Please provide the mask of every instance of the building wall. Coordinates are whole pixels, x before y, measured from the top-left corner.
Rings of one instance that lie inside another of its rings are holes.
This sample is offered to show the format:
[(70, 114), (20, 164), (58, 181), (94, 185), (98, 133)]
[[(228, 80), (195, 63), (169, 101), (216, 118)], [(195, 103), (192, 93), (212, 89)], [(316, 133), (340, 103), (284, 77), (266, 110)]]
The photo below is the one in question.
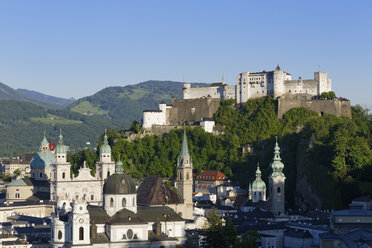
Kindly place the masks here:
[(54, 207), (53, 205), (45, 204), (31, 205), (19, 206), (15, 206), (11, 204), (6, 204), (0, 208), (0, 222), (8, 222), (7, 218), (15, 214), (30, 216), (39, 217), (45, 217), (50, 216), (53, 211), (54, 213)]
[(200, 124), (203, 128), (206, 131), (204, 132), (213, 133), (213, 130), (215, 123), (214, 121), (201, 121)]
[(288, 236), (284, 236), (284, 247), (287, 248), (295, 248), (299, 247), (306, 248), (310, 248), (312, 243), (312, 238), (307, 238), (301, 239), (303, 238), (297, 238)]
[(17, 202), (18, 201), (25, 201), (25, 200), (33, 195), (33, 186), (7, 186), (6, 196), (6, 200), (9, 201)]
[(12, 176), (14, 175), (14, 171), (18, 169), (20, 170), (22, 174), (26, 174), (29, 175), (30, 173), (30, 165), (29, 163), (25, 164), (19, 163), (11, 163), (7, 164), (3, 164), (2, 166), (2, 170), (5, 175)]
[(341, 100), (337, 99), (329, 100), (319, 100), (297, 99), (289, 98), (287, 94), (286, 96), (278, 98), (278, 118), (282, 118), (285, 113), (294, 108), (303, 107), (316, 112), (320, 114), (326, 113), (331, 114), (338, 116), (342, 116), (351, 117), (351, 104), (349, 100)]
[(212, 98), (221, 99), (223, 94), (221, 86), (217, 86), (199, 87), (191, 88), (191, 84), (184, 84), (183, 91), (183, 99), (194, 99), (211, 97)]
[(142, 127), (145, 128), (151, 128), (153, 124), (158, 125), (165, 125), (166, 123), (165, 112), (161, 111), (154, 111), (152, 112), (148, 111), (144, 111), (143, 114), (143, 123)]

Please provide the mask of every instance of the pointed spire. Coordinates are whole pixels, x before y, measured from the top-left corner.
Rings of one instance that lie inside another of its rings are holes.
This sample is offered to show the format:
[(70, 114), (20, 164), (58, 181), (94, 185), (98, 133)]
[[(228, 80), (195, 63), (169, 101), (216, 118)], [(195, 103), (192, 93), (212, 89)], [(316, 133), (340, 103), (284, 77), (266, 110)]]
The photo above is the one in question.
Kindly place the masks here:
[(186, 134), (186, 130), (184, 127), (184, 132), (183, 139), (182, 143), (181, 152), (179, 156), (180, 157), (190, 157), (188, 149), (187, 138)]
[(63, 144), (63, 137), (62, 132), (62, 128), (60, 128), (60, 132), (59, 139), (58, 143), (61, 144)]
[(276, 143), (274, 149), (274, 159), (272, 160), (277, 161), (281, 161), (280, 152), (280, 148), (278, 144), (278, 138), (276, 135)]
[(257, 164), (256, 177), (257, 178), (261, 178), (261, 172), (259, 166), (259, 161)]

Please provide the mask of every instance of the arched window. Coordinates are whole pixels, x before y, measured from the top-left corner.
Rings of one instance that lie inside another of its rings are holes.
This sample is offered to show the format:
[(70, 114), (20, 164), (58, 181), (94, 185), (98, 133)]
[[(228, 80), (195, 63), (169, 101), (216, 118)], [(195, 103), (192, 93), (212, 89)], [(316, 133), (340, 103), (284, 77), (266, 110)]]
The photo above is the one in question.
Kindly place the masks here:
[(111, 176), (110, 175), (110, 172), (108, 170), (107, 172), (107, 177)]
[(94, 195), (92, 193), (91, 198), (92, 202), (94, 199)]
[(65, 172), (62, 173), (62, 178), (65, 179)]
[(114, 199), (112, 198), (110, 198), (110, 207), (114, 207)]
[(186, 180), (189, 180), (189, 172), (187, 172), (186, 176)]
[(181, 182), (182, 178), (182, 175), (180, 171), (179, 175), (179, 179)]
[(137, 205), (136, 204), (136, 201), (134, 196), (133, 201), (133, 206)]
[(40, 178), (42, 178), (43, 174), (44, 173), (40, 172)]
[(85, 228), (81, 227), (79, 229), (79, 240), (84, 240), (84, 229)]
[(127, 201), (126, 203), (126, 198), (123, 198), (122, 201), (122, 207), (126, 207)]
[(281, 188), (279, 186), (277, 189), (277, 193), (281, 193)]
[(59, 240), (62, 239), (62, 232), (60, 231), (58, 231), (58, 238)]

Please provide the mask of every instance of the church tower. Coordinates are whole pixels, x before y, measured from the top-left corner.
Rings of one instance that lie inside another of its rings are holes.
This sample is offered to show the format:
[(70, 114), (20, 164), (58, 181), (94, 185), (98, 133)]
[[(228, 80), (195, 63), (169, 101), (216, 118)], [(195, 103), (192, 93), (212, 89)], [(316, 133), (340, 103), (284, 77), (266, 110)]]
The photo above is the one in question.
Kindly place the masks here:
[(96, 164), (97, 172), (96, 177), (101, 178), (99, 179), (104, 180), (107, 178), (115, 172), (115, 164), (112, 160), (111, 153), (111, 148), (108, 142), (108, 138), (106, 134), (106, 129), (105, 131), (104, 140), (102, 145), (100, 148), (100, 161)]
[(256, 173), (256, 178), (252, 185), (252, 187), (251, 198), (253, 202), (257, 202), (261, 200), (262, 201), (266, 201), (266, 185), (264, 181), (262, 180), (261, 176), (261, 172), (258, 163)]
[(285, 211), (284, 200), (285, 202), (285, 189), (284, 191), (285, 181), (286, 177), (282, 171), (284, 169), (284, 165), (281, 161), (280, 154), (280, 149), (276, 138), (276, 144), (274, 150), (274, 157), (272, 162), (270, 165), (271, 169), (272, 167), (272, 172), (270, 176), (269, 177), (269, 188), (270, 186), (269, 193), (272, 213), (275, 215), (279, 215), (284, 213)]
[(191, 157), (189, 154), (187, 141), (186, 130), (184, 130), (183, 142), (182, 143), (181, 152), (178, 159), (177, 170), (178, 181), (177, 185), (177, 189), (182, 202), (185, 206), (185, 210), (182, 217), (186, 219), (192, 219), (193, 215), (192, 187), (193, 187), (192, 169), (192, 164)]
[(71, 230), (72, 236), (71, 240), (72, 245), (86, 245), (90, 244), (90, 216), (87, 207), (88, 206), (86, 201), (78, 200), (74, 202), (71, 218), (69, 218), (72, 231)]
[(70, 174), (70, 168), (71, 166), (69, 162), (67, 162), (67, 147), (63, 144), (63, 140), (62, 131), (60, 130), (59, 140), (57, 145), (55, 149), (55, 162), (53, 170), (54, 171), (53, 176), (51, 182), (52, 183), (51, 188), (51, 200), (57, 201), (58, 196), (59, 192), (58, 185), (59, 182), (67, 181), (71, 181)]

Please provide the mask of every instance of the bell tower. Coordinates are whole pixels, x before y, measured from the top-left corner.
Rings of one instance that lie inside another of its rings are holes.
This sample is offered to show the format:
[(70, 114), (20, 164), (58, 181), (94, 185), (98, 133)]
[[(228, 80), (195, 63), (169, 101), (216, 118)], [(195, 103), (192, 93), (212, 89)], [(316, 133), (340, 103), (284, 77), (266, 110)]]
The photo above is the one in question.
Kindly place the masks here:
[(115, 171), (115, 162), (112, 161), (111, 152), (111, 148), (108, 142), (108, 138), (106, 134), (106, 129), (105, 131), (104, 140), (102, 145), (100, 148), (100, 158), (99, 163), (98, 161), (96, 165), (97, 171), (96, 177), (98, 177), (102, 180), (104, 180), (114, 173)]
[(284, 191), (285, 181), (286, 177), (282, 171), (284, 169), (284, 165), (281, 161), (280, 153), (280, 149), (276, 137), (276, 144), (274, 150), (274, 157), (272, 162), (270, 165), (271, 169), (272, 167), (272, 172), (270, 176), (269, 177), (269, 188), (270, 186), (269, 193), (271, 205), (273, 215), (279, 215), (284, 213), (285, 211), (284, 200), (285, 202), (285, 189)]
[(181, 152), (178, 159), (177, 170), (177, 174), (178, 180), (177, 189), (182, 202), (185, 206), (185, 210), (182, 217), (186, 219), (192, 219), (193, 215), (192, 186), (193, 188), (192, 167), (192, 163), (190, 154), (189, 154), (187, 141), (186, 130), (184, 129), (183, 141), (182, 143)]

